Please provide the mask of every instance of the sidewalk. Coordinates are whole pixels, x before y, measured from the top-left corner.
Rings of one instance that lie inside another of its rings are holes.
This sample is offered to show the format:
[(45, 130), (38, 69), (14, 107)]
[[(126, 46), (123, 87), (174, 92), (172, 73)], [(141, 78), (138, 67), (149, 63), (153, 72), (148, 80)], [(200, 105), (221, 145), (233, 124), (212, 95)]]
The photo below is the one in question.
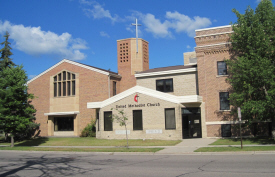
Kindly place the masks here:
[(195, 150), (201, 147), (208, 147), (209, 145), (210, 144), (216, 141), (218, 139), (213, 139), (201, 138), (199, 139), (185, 139), (180, 143), (175, 146), (170, 146), (164, 147), (166, 148), (162, 150), (157, 152), (157, 154), (178, 154), (193, 153), (194, 151)]

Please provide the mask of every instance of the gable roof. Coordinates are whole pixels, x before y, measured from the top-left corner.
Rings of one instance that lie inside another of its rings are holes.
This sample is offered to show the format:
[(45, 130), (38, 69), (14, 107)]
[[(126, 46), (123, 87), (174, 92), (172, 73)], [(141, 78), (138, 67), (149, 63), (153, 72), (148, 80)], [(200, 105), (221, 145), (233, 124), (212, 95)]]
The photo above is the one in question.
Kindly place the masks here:
[(38, 75), (27, 82), (27, 84), (28, 84), (40, 77), (51, 70), (63, 63), (69, 63), (73, 65), (74, 65), (90, 70), (103, 74), (112, 76), (116, 77), (121, 78), (121, 77), (122, 76), (117, 73), (110, 71), (102, 69), (88, 65), (73, 61), (67, 59), (63, 59), (63, 60), (46, 70)]
[(150, 96), (167, 101), (174, 103), (179, 103), (177, 104), (184, 103), (198, 103), (202, 102), (202, 97), (198, 95), (181, 96), (177, 96), (162, 92), (154, 90), (140, 86), (136, 86), (116, 95), (101, 102), (88, 102), (87, 104), (87, 108), (101, 108), (111, 104), (127, 97), (133, 94), (140, 93)]
[(135, 77), (141, 77), (152, 76), (159, 75), (174, 74), (179, 73), (190, 72), (197, 71), (197, 64), (192, 64), (194, 65), (181, 65), (165, 67), (151, 69), (143, 71), (140, 72), (135, 74)]

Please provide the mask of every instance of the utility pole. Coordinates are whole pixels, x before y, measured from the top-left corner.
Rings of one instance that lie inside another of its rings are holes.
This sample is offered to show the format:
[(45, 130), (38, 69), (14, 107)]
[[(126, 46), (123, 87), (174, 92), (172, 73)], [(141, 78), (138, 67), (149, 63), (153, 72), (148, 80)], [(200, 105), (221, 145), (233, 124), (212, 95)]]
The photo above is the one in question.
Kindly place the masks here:
[(243, 149), (242, 137), (241, 128), (241, 110), (239, 106), (238, 109), (238, 115), (239, 121), (240, 131), (241, 145), (241, 149)]
[(136, 26), (136, 53), (138, 53), (138, 26), (142, 26), (139, 24), (138, 23), (136, 18), (136, 23), (135, 24), (133, 23), (130, 25)]

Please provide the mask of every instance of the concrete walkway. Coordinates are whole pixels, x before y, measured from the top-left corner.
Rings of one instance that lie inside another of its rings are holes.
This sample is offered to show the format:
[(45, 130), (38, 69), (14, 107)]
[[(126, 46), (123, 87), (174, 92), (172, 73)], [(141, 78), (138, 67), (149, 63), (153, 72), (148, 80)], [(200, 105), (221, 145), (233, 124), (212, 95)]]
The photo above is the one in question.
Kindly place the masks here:
[(217, 139), (199, 138), (197, 139), (185, 139), (180, 143), (175, 146), (170, 146), (164, 147), (166, 148), (162, 150), (157, 152), (157, 154), (180, 154), (193, 153), (194, 151), (195, 150), (201, 147), (206, 147), (210, 144), (216, 141)]

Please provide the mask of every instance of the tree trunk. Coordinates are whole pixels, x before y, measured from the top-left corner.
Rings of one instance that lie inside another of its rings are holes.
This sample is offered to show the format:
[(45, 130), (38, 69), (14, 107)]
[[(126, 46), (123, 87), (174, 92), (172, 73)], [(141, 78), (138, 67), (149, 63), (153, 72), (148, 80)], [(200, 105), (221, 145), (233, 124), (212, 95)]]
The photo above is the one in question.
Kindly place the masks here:
[(5, 142), (9, 141), (8, 140), (8, 133), (5, 133)]
[(272, 138), (275, 139), (275, 118), (272, 118), (272, 129), (271, 127)]
[(14, 147), (14, 137), (15, 136), (11, 135), (11, 147)]
[(128, 139), (127, 128), (125, 124), (126, 135), (127, 143), (127, 150), (129, 148), (128, 141)]

